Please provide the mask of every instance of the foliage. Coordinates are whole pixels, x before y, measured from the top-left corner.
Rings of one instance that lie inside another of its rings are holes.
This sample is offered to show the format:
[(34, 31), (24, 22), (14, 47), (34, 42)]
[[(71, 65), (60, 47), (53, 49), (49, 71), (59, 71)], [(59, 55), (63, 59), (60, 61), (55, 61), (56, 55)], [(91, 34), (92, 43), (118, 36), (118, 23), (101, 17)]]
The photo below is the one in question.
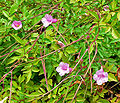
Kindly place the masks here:
[[(22, 103), (60, 103), (64, 102), (69, 103), (88, 103), (118, 103), (119, 99), (119, 94), (120, 88), (119, 86), (120, 50), (120, 0), (63, 0), (13, 0), (1, 0), (0, 15), (0, 69), (0, 101), (4, 98), (10, 96), (5, 102), (9, 101), (11, 103), (19, 102)], [(92, 78), (92, 77), (101, 67), (102, 66), (105, 72), (108, 72), (108, 77), (109, 81), (100, 86), (98, 86)], [(59, 65), (60, 62), (68, 63), (73, 70), (72, 72), (67, 75), (61, 77), (56, 71), (56, 69)], [(42, 24), (41, 20), (46, 14), (50, 14), (59, 21), (58, 22), (42, 28)], [(18, 30), (14, 30), (11, 25), (14, 20), (22, 22), (22, 28)], [(65, 44), (65, 47), (62, 47), (58, 44), (58, 40)], [(103, 7), (108, 4), (109, 8), (106, 12)]]

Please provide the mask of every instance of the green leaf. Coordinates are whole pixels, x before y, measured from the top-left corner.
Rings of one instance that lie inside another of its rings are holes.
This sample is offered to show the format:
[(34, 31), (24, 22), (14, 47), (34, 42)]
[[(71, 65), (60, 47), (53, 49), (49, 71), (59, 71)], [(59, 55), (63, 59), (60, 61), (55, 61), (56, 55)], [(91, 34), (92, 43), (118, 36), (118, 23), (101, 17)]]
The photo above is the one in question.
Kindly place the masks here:
[(69, 54), (71, 54), (77, 52), (77, 49), (74, 47), (70, 47), (70, 46), (66, 48), (65, 51)]
[(16, 88), (18, 88), (18, 86), (16, 82), (17, 81), (12, 81), (13, 86)]
[(113, 38), (117, 39), (120, 38), (120, 35), (117, 30), (116, 30), (112, 28), (112, 34)]
[(63, 52), (61, 50), (59, 53), (59, 60), (62, 58), (63, 54)]
[(27, 79), (26, 84), (29, 82), (32, 75), (32, 73), (30, 69), (29, 72), (27, 74)]
[(70, 0), (70, 3), (76, 3), (76, 0)]
[(99, 18), (97, 14), (98, 13), (93, 12), (88, 10), (89, 13), (98, 20), (99, 20)]
[(90, 47), (89, 51), (90, 55), (94, 49), (93, 45), (94, 45), (93, 43)]
[(11, 6), (10, 10), (10, 14), (12, 14), (17, 11), (18, 7), (17, 3), (15, 3)]
[(118, 12), (117, 15), (118, 21), (120, 21), (120, 12)]
[(106, 27), (105, 33), (109, 32), (111, 29), (111, 27)]
[(10, 57), (12, 58), (8, 59), (7, 65), (8, 65), (14, 62), (20, 58), (17, 56), (13, 56), (15, 57)]
[(115, 102), (117, 99), (117, 97), (113, 97), (115, 98), (112, 98), (111, 103), (115, 103)]
[(120, 39), (115, 39), (110, 42), (111, 43), (120, 42)]
[(21, 76), (21, 74), (18, 79), (18, 82), (21, 83), (22, 83), (25, 79), (24, 75)]
[(111, 2), (112, 10), (114, 11), (116, 7), (116, 2), (117, 1), (113, 0), (113, 2)]
[(109, 81), (116, 81), (117, 83), (117, 80), (114, 75), (115, 74), (109, 73), (108, 76)]
[(41, 94), (38, 92), (33, 92), (29, 95), (26, 96), (30, 96), (30, 97), (42, 95), (42, 92)]
[(23, 44), (24, 44), (23, 40), (18, 36), (13, 34), (11, 35), (18, 43)]
[(109, 13), (106, 18), (105, 21), (105, 22), (109, 22), (109, 21), (111, 18), (111, 14)]
[(39, 72), (39, 69), (35, 67), (32, 67), (32, 71), (35, 72)]
[(100, 99), (96, 102), (99, 103), (110, 103), (108, 100), (104, 99)]
[(5, 32), (6, 31), (6, 27), (0, 27), (0, 32)]
[(8, 18), (10, 20), (11, 20), (13, 19), (9, 17), (9, 13), (8, 12), (3, 10), (3, 12), (4, 16)]
[(117, 19), (114, 19), (111, 24), (112, 27), (116, 25), (117, 21)]

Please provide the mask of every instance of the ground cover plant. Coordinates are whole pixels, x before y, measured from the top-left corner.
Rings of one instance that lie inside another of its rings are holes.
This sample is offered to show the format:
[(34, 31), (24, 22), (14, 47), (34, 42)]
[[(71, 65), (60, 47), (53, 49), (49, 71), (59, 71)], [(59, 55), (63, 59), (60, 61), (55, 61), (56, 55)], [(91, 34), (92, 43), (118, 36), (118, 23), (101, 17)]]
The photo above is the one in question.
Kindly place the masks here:
[(0, 103), (120, 103), (120, 0), (1, 0), (0, 3)]

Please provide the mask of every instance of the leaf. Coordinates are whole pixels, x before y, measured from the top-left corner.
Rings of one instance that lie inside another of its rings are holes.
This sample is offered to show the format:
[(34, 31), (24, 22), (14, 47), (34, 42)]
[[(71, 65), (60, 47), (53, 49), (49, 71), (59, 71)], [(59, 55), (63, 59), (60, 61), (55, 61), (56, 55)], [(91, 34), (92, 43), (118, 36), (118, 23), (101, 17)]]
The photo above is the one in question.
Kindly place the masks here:
[(90, 47), (89, 51), (90, 55), (94, 49), (93, 45), (94, 47), (93, 43)]
[(105, 22), (109, 22), (109, 21), (111, 18), (111, 14), (108, 14), (105, 20)]
[(110, 42), (111, 43), (120, 42), (120, 39), (115, 39)]
[(5, 32), (6, 31), (6, 27), (0, 27), (0, 32)]
[(21, 76), (21, 74), (18, 79), (19, 83), (22, 83), (25, 79), (24, 75)]
[(99, 103), (110, 103), (108, 100), (104, 99), (100, 99), (96, 102)]
[(12, 14), (17, 11), (18, 7), (17, 3), (15, 3), (11, 6), (10, 10), (10, 14)]
[(13, 34), (11, 35), (18, 43), (23, 44), (24, 44), (23, 40), (18, 36)]
[(120, 38), (120, 35), (117, 30), (116, 30), (112, 28), (112, 34), (113, 38), (117, 39)]
[(118, 21), (120, 21), (120, 12), (118, 12), (117, 15)]
[(112, 28), (117, 22), (117, 19), (114, 19), (111, 24)]
[(17, 81), (12, 81), (13, 86), (16, 88), (18, 88), (18, 86), (16, 82)]
[(39, 69), (35, 67), (32, 67), (32, 71), (35, 72), (39, 72)]
[(3, 12), (4, 16), (8, 18), (10, 20), (11, 20), (13, 19), (9, 17), (9, 13), (8, 12), (3, 10)]
[(29, 70), (29, 72), (27, 74), (27, 79), (26, 84), (29, 82), (32, 75), (31, 70)]
[(19, 59), (19, 56), (15, 56), (13, 57), (12, 57), (9, 59), (8, 60), (7, 66), (8, 65), (14, 62)]
[(59, 60), (62, 58), (63, 54), (63, 52), (61, 50), (59, 53)]
[(70, 3), (76, 3), (76, 0), (70, 0)]
[(117, 80), (114, 75), (115, 74), (109, 73), (108, 76), (109, 81), (116, 81), (117, 83)]
[(70, 46), (66, 48), (65, 51), (69, 54), (71, 54), (77, 52), (77, 49), (74, 47), (70, 47)]
[(90, 14), (98, 20), (99, 20), (99, 18), (97, 14), (97, 13), (90, 11), (88, 11)]
[(111, 29), (111, 27), (106, 27), (105, 33), (109, 32)]
[(113, 0), (113, 2), (111, 2), (112, 10), (114, 11), (116, 7), (116, 2), (117, 1)]

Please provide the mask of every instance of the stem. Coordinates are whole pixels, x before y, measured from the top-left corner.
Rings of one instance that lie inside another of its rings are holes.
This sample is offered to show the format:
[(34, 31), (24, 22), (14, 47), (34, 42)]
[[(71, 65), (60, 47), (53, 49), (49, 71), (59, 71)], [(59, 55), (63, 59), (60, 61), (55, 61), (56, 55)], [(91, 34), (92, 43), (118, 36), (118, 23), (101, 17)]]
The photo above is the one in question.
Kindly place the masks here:
[[(43, 69), (46, 82), (48, 91), (49, 89), (48, 88), (48, 84), (46, 75), (45, 62), (43, 59), (44, 58), (41, 58)], [(40, 48), (40, 54), (42, 57), (42, 53)]]
[(9, 102), (10, 103), (11, 101), (12, 89), (12, 71), (11, 74), (11, 78), (10, 87), (10, 91)]
[[(50, 10), (55, 8), (60, 5), (62, 1), (58, 4), (56, 5), (55, 5), (49, 9), (37, 15), (30, 18), (31, 19), (32, 19), (46, 12), (50, 11)], [(24, 20), (26, 19), (22, 20), (20, 21), (26, 21)]]
[(66, 43), (67, 44), (66, 40), (65, 39), (62, 35), (53, 24), (52, 25), (55, 29), (60, 35), (64, 40)]

